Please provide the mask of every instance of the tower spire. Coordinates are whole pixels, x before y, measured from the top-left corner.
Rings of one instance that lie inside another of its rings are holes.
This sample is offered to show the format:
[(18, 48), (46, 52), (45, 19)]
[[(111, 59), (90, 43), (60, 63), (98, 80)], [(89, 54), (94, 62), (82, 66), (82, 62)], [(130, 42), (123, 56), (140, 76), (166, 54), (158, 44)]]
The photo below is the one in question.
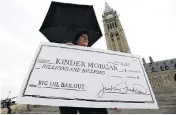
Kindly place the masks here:
[(105, 10), (104, 11), (105, 13), (109, 12), (113, 10), (108, 4), (106, 0), (105, 1)]

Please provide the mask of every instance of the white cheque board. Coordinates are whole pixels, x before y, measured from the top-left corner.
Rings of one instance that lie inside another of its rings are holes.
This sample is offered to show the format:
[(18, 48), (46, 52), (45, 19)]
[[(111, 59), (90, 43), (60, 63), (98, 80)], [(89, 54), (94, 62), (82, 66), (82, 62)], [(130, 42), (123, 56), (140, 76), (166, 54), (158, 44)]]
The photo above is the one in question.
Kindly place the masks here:
[(105, 50), (95, 49), (86, 47), (74, 46), (68, 46), (63, 44), (49, 43), (41, 43), (39, 47), (26, 77), (17, 100), (18, 103), (23, 104), (49, 105), (54, 106), (69, 106), (84, 107), (107, 108), (112, 108), (116, 107), (121, 108), (132, 108), (157, 109), (158, 107), (150, 84), (146, 73), (139, 56), (124, 53)]

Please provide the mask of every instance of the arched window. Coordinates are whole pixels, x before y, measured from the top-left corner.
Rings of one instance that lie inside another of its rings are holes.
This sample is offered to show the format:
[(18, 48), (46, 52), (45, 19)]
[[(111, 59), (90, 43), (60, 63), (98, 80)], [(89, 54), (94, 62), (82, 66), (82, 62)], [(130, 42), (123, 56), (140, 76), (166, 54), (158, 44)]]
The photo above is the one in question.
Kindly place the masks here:
[(119, 35), (117, 32), (116, 34), (117, 38)]
[(165, 68), (167, 70), (170, 68), (166, 65)]
[(111, 22), (111, 29), (113, 29), (112, 24)]
[(109, 24), (107, 24), (108, 28), (109, 31)]
[(114, 23), (112, 23), (113, 28), (115, 28), (114, 25)]
[(155, 72), (155, 70), (153, 66), (152, 68), (152, 72)]
[(161, 65), (160, 67), (161, 71), (164, 71), (164, 69)]
[(117, 27), (116, 21), (115, 23), (115, 27)]
[(115, 23), (117, 22), (114, 22), (114, 26), (116, 29), (116, 27)]

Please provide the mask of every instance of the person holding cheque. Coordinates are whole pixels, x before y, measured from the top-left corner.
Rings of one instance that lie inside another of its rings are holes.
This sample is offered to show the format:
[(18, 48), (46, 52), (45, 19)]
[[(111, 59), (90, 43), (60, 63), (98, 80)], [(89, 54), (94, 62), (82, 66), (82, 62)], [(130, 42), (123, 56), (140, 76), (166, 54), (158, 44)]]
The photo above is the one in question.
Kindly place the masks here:
[[(107, 108), (87, 108), (83, 107), (85, 108), (81, 107), (59, 107), (61, 115), (62, 114), (77, 114), (78, 110), (80, 114), (108, 114), (108, 113), (106, 109)], [(74, 41), (74, 43), (69, 43), (71, 42), (66, 43), (66, 45), (72, 45), (70, 46), (75, 45), (77, 45), (85, 47), (88, 47), (89, 41), (89, 34), (85, 31), (81, 31), (83, 32), (78, 33), (75, 38)], [(119, 108), (115, 108), (112, 110), (119, 110)]]

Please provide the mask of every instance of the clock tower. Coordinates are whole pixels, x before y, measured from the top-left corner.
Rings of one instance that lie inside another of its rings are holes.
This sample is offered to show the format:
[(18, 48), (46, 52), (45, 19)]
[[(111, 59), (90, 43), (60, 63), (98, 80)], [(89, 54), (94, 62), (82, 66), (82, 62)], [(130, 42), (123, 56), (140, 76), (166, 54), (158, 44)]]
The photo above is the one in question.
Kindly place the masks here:
[(104, 12), (102, 16), (103, 20), (104, 28), (105, 37), (108, 51), (109, 50), (118, 51), (120, 52), (131, 53), (127, 40), (125, 36), (124, 31), (122, 27), (121, 23), (119, 19), (119, 15), (117, 15), (117, 12), (110, 7), (106, 1), (105, 4), (105, 8)]

